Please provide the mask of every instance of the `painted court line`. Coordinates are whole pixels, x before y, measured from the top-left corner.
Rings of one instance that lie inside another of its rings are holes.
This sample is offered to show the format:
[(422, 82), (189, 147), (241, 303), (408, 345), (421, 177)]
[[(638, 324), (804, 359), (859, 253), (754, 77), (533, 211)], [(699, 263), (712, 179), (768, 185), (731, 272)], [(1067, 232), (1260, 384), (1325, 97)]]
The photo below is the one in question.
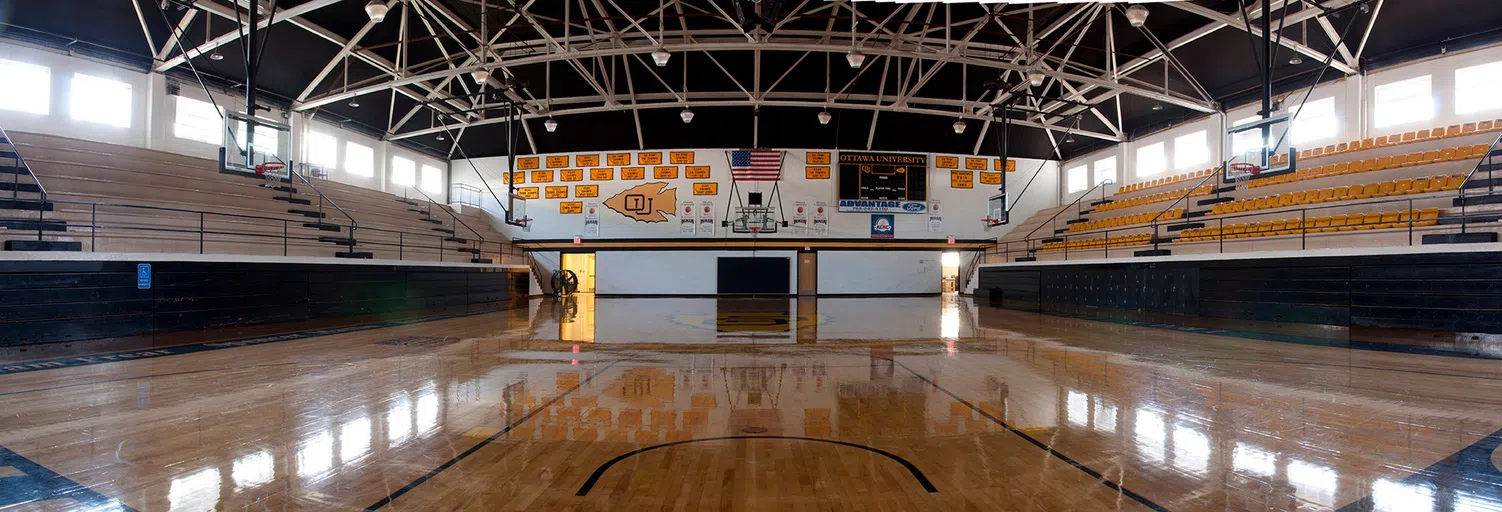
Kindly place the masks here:
[(90, 510), (135, 512), (132, 508), (69, 479), (0, 445), (0, 467), (11, 467), (24, 475), (0, 478), (0, 508), (6, 508), (53, 500), (71, 500), (88, 507)]

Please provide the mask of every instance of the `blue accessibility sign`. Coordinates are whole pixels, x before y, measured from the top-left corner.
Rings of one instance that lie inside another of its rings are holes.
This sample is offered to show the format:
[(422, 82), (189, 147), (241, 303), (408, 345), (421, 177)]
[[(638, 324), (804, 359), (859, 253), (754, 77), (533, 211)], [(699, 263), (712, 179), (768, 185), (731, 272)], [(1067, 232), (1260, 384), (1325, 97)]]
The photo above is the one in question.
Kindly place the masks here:
[(137, 271), (137, 285), (138, 289), (150, 289), (152, 285), (152, 270), (150, 264), (138, 264)]

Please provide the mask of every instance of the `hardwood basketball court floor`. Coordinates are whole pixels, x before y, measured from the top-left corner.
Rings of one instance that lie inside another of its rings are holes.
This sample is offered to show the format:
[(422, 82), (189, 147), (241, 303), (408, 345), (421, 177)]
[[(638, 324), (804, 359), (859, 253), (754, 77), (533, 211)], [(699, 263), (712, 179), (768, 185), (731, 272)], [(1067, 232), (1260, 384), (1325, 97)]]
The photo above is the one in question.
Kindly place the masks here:
[(0, 372), (0, 507), (27, 510), (616, 510), (793, 509), (940, 510), (1502, 510), (1502, 353), (1474, 350), (1453, 355), (1415, 354), (1378, 344), (1351, 346), (1229, 332), (1007, 311), (952, 297), (818, 299), (594, 298), (587, 295), (569, 301), (535, 300), (517, 309), (114, 354), (3, 363)]

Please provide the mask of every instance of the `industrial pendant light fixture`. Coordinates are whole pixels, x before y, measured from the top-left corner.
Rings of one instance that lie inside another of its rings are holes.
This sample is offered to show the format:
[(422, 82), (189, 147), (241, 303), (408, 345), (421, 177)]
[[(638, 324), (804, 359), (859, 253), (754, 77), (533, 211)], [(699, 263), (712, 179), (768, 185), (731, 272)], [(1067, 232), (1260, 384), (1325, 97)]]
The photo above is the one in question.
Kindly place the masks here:
[(663, 67), (667, 65), (671, 58), (671, 54), (664, 47), (664, 36), (663, 38), (665, 23), (664, 17), (665, 9), (665, 1), (660, 1), (659, 11), (659, 27), (658, 46), (651, 54), (654, 64), (658, 67)]
[(823, 125), (827, 125), (832, 119), (832, 115), (826, 110), (822, 110), (817, 116), (819, 124)]
[(1125, 16), (1132, 27), (1137, 28), (1143, 27), (1148, 16), (1149, 12), (1147, 8), (1141, 5), (1132, 5), (1125, 10)]
[[(211, 17), (205, 17), (205, 41), (209, 41), (212, 39), (211, 34)], [(224, 59), (224, 57), (216, 48), (209, 56), (210, 61), (220, 61)]]
[(680, 117), (683, 123), (687, 124), (691, 123), (695, 115), (693, 111), (690, 108), (686, 107), (680, 112)]
[(963, 119), (958, 119), (952, 124), (952, 128), (955, 134), (963, 134), (967, 126)]
[(865, 54), (859, 50), (857, 46), (856, 33), (856, 18), (855, 11), (852, 4), (851, 11), (851, 50), (847, 53), (846, 57), (848, 65), (852, 68), (859, 68), (863, 65), (865, 58)]
[(372, 22), (379, 23), (383, 21), (388, 12), (388, 6), (380, 0), (372, 0), (365, 5), (364, 9), (369, 18)]
[(548, 119), (543, 123), (545, 128), (547, 132), (551, 133), (555, 132), (558, 127), (559, 123), (550, 115)]

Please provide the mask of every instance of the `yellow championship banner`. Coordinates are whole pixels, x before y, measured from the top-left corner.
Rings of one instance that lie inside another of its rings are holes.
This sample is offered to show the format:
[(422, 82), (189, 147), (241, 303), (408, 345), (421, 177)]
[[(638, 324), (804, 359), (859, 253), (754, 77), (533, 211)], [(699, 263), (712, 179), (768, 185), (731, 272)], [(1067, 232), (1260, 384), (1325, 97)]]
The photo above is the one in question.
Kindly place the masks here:
[(591, 198), (598, 197), (599, 191), (599, 185), (576, 185), (574, 192), (576, 198)]
[(609, 181), (614, 179), (614, 168), (595, 168), (590, 170), (591, 180), (598, 181)]
[(970, 189), (974, 187), (973, 178), (973, 173), (970, 171), (951, 171), (951, 187), (961, 189)]
[(645, 167), (625, 167), (621, 169), (621, 180), (641, 180), (645, 179)]
[(559, 168), (569, 166), (569, 157), (566, 155), (557, 155), (555, 156), (550, 156), (546, 157), (546, 166), (549, 168)]
[[(1007, 172), (1016, 172), (1016, 161), (1008, 159), (1006, 163), (1005, 170)], [(998, 171), (1002, 171), (1002, 164), (1001, 159), (993, 159), (994, 166), (993, 170)]]
[(826, 166), (807, 166), (805, 169), (805, 179), (830, 179), (830, 167)]
[(549, 170), (540, 170), (538, 171), (532, 171), (531, 176), (531, 182), (536, 183), (549, 183), (553, 181), (553, 171)]
[(565, 169), (560, 172), (560, 180), (564, 182), (574, 182), (583, 181), (584, 172), (583, 169)]
[(509, 173), (508, 172), (506, 181), (507, 183), (518, 184), (525, 183), (526, 172), (522, 171), (515, 172)]
[(539, 196), (539, 187), (519, 187), (515, 189), (518, 196), (527, 199), (537, 199)]
[(560, 210), (559, 211), (560, 214), (580, 214), (583, 210), (583, 203), (579, 201), (575, 201), (571, 202), (561, 202), (559, 205)]
[(674, 166), (658, 166), (654, 168), (654, 179), (678, 179), (678, 167)]
[(998, 172), (979, 172), (980, 177), (979, 180), (982, 185), (1000, 185), (1002, 182), (1002, 173)]
[(687, 166), (685, 169), (685, 177), (688, 179), (710, 179), (710, 166)]
[(669, 163), (677, 165), (690, 164), (694, 164), (694, 152), (690, 151), (676, 151), (674, 152), (670, 152), (669, 157)]
[(554, 199), (567, 198), (569, 186), (548, 186), (545, 190), (545, 197), (549, 199)]
[(693, 183), (693, 195), (699, 196), (704, 195), (717, 195), (718, 187), (718, 183), (711, 182), (709, 183)]
[(581, 154), (574, 157), (575, 165), (581, 167), (591, 167), (599, 165), (599, 154)]
[(660, 165), (662, 162), (662, 152), (643, 152), (637, 154), (637, 165)]
[(607, 154), (606, 159), (607, 165), (614, 166), (630, 165), (630, 153), (617, 153), (615, 154)]
[(965, 169), (970, 170), (988, 170), (988, 163), (986, 158), (971, 158), (967, 157), (965, 160)]
[(808, 152), (806, 155), (806, 163), (813, 165), (830, 165), (831, 152)]
[(939, 169), (959, 169), (959, 157), (949, 156), (936, 156), (935, 163), (935, 167)]
[(531, 170), (538, 169), (540, 164), (540, 158), (535, 156), (531, 157), (519, 157), (517, 160), (517, 168), (521, 170)]

